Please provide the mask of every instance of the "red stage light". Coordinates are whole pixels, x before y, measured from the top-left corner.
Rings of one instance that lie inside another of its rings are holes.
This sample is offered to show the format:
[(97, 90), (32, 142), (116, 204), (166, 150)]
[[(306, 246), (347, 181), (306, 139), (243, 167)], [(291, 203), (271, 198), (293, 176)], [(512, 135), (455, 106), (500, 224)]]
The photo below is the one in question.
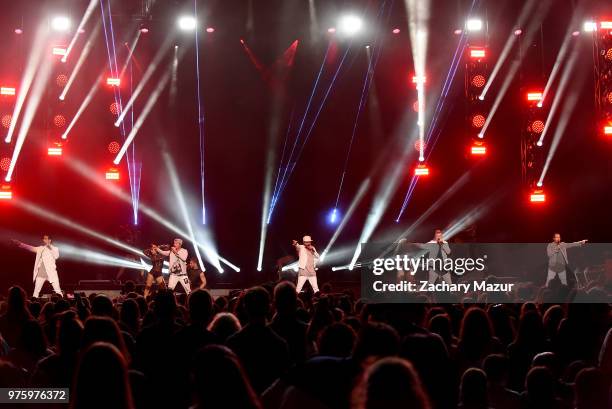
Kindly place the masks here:
[(400, 29), (399, 28), (395, 28), (392, 30), (393, 34), (398, 34), (400, 33)]
[(0, 87), (0, 95), (15, 95), (16, 91), (14, 87)]
[(530, 194), (530, 202), (533, 203), (544, 203), (546, 200), (546, 196), (543, 190), (539, 189), (534, 191)]
[(117, 115), (119, 112), (118, 103), (116, 102), (114, 102), (110, 104), (109, 108), (110, 112), (114, 115)]
[(418, 101), (415, 101), (412, 106), (412, 108), (414, 112), (418, 112), (419, 110), (419, 105)]
[(120, 84), (120, 80), (121, 79), (117, 78), (108, 77), (106, 81), (107, 85), (115, 86), (119, 86)]
[(212, 33), (216, 30), (212, 27), (208, 27), (207, 29), (206, 27), (206, 32), (211, 33)]
[(24, 31), (20, 28), (17, 28), (14, 30), (15, 34), (22, 34), (23, 32)]
[(521, 29), (517, 29), (513, 32), (515, 33), (513, 34), (517, 36), (522, 34), (522, 30)]
[(484, 58), (485, 56), (485, 49), (483, 48), (477, 47), (473, 47), (471, 48), (470, 49), (470, 57), (473, 58)]
[(412, 83), (419, 84), (424, 84), (426, 81), (426, 77), (424, 76), (413, 76), (412, 79)]
[(64, 127), (66, 123), (66, 120), (64, 116), (60, 114), (54, 116), (53, 121), (54, 125), (59, 128)]
[(119, 180), (120, 178), (120, 174), (118, 169), (116, 168), (111, 167), (106, 171), (105, 176), (106, 180)]
[(47, 154), (48, 152), (48, 156), (62, 156), (63, 152), (62, 144), (60, 143), (55, 143), (48, 147)]
[(612, 135), (612, 125), (607, 125), (609, 126), (604, 126), (604, 134), (607, 135)]
[[(414, 147), (416, 151), (420, 152), (421, 150), (421, 142), (422, 141), (418, 140), (414, 143)], [(423, 144), (423, 150), (427, 149), (426, 148), (426, 144), (424, 142)]]
[(538, 133), (538, 134), (543, 132), (544, 128), (544, 124), (543, 121), (539, 120), (534, 120), (536, 121), (533, 121), (530, 127), (531, 128), (531, 132)]
[(612, 92), (609, 92), (607, 95), (607, 102), (611, 104), (612, 104)]
[(112, 154), (117, 154), (119, 151), (121, 147), (119, 143), (115, 141), (112, 142), (108, 144), (108, 151)]
[(484, 125), (486, 121), (486, 119), (483, 115), (479, 114), (477, 114), (472, 117), (472, 126), (474, 126), (476, 128), (482, 128)]
[(605, 58), (608, 60), (612, 60), (612, 48), (611, 48), (607, 50), (605, 54)]
[(7, 184), (4, 184), (0, 186), (0, 200), (11, 200), (12, 198), (12, 193), (11, 186)]
[(56, 46), (52, 48), (52, 53), (53, 55), (62, 56), (66, 55), (67, 51), (67, 50), (65, 47), (61, 46)]
[(12, 117), (12, 115), (10, 114), (6, 114), (2, 116), (1, 121), (2, 126), (6, 128), (9, 128), (11, 123)]
[(0, 169), (5, 172), (8, 171), (10, 166), (11, 160), (9, 157), (5, 157), (0, 160)]
[(479, 88), (481, 88), (486, 84), (486, 80), (484, 76), (479, 74), (477, 75), (476, 75), (472, 78), (471, 83), (474, 87)]
[(600, 22), (600, 28), (603, 29), (612, 29), (612, 21), (604, 21)]
[(416, 167), (414, 173), (415, 176), (428, 176), (429, 174), (429, 169), (426, 165), (422, 164)]
[(57, 86), (62, 87), (63, 87), (67, 84), (68, 80), (68, 77), (64, 74), (59, 74), (56, 78), (56, 82)]
[(482, 156), (486, 155), (486, 146), (481, 142), (475, 142), (471, 147), (471, 154), (475, 156)]
[(541, 101), (543, 97), (543, 93), (540, 91), (536, 91), (532, 92), (528, 92), (527, 95), (527, 101)]

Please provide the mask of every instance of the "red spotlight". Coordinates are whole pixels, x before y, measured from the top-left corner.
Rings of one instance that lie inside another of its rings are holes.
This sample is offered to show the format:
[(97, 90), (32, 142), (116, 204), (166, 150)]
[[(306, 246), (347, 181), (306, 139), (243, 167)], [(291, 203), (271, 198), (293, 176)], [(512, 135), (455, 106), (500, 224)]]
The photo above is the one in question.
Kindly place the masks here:
[(64, 127), (66, 123), (66, 120), (64, 116), (60, 114), (54, 116), (53, 121), (54, 125), (58, 128)]
[(607, 102), (611, 104), (612, 104), (612, 91), (608, 93), (607, 96)]
[(116, 102), (110, 103), (109, 110), (113, 115), (117, 115), (119, 112), (118, 103)]
[(120, 174), (118, 169), (113, 167), (111, 167), (106, 171), (105, 176), (106, 180), (119, 180), (120, 178)]
[(471, 47), (470, 50), (470, 57), (473, 58), (478, 58), (476, 59), (484, 58), (486, 53), (485, 54), (485, 49), (481, 47)]
[(18, 34), (19, 35), (23, 33), (23, 30), (21, 28), (17, 28), (14, 30), (15, 34)]
[(604, 21), (600, 22), (600, 28), (603, 29), (612, 29), (612, 21)]
[[(420, 152), (421, 150), (421, 142), (422, 141), (418, 140), (414, 143), (414, 147), (416, 151)], [(426, 148), (426, 144), (424, 142), (423, 144), (423, 150), (427, 149)]]
[(398, 28), (394, 28), (392, 31), (393, 34), (398, 34), (400, 33), (400, 29)]
[(16, 91), (14, 87), (0, 87), (0, 95), (5, 95), (9, 96), (10, 95), (15, 95)]
[(535, 91), (531, 92), (528, 92), (527, 95), (527, 101), (542, 101), (543, 95), (544, 94), (540, 91)]
[(530, 126), (530, 131), (538, 134), (543, 132), (544, 128), (544, 122), (540, 120), (536, 120), (532, 122)]
[(48, 147), (48, 148), (47, 152), (48, 156), (62, 156), (63, 152), (62, 144), (58, 142), (57, 142)]
[(482, 88), (486, 83), (486, 79), (483, 75), (477, 74), (479, 75), (476, 75), (472, 78), (471, 83), (474, 87), (478, 88)]
[(119, 143), (115, 141), (114, 141), (110, 143), (109, 142), (108, 149), (109, 153), (113, 154), (117, 154), (119, 152), (120, 148), (121, 147)]
[(107, 85), (114, 86), (119, 86), (120, 84), (120, 79), (118, 78), (108, 77), (106, 81)]
[(10, 114), (6, 114), (2, 116), (1, 121), (2, 126), (6, 128), (9, 128), (11, 123), (12, 117), (12, 115)]
[(56, 83), (58, 87), (63, 87), (67, 84), (68, 80), (68, 79), (67, 75), (63, 74), (59, 74), (56, 78)]
[(522, 34), (522, 30), (521, 29), (517, 29), (514, 31), (514, 35), (518, 36)]
[(475, 141), (471, 147), (470, 151), (472, 155), (477, 156), (482, 156), (486, 155), (486, 147), (483, 142), (481, 142)]
[(457, 29), (452, 32), (456, 35), (458, 35), (462, 34), (463, 31), (461, 29)]
[(607, 135), (612, 135), (612, 125), (606, 125), (608, 126), (604, 126), (604, 134)]
[(206, 32), (211, 33), (212, 33), (216, 30), (212, 27), (208, 27), (207, 29), (206, 27)]
[(607, 49), (607, 50), (605, 54), (605, 59), (606, 59), (610, 61), (612, 60), (612, 48), (611, 48)]
[(486, 121), (486, 118), (481, 114), (477, 114), (472, 117), (472, 126), (476, 128), (482, 128), (484, 125)]
[(52, 48), (52, 53), (53, 55), (62, 56), (66, 55), (67, 51), (67, 49), (63, 46), (56, 46)]
[(0, 168), (1, 170), (7, 172), (10, 166), (11, 160), (9, 157), (5, 157), (0, 160)]
[(0, 186), (0, 200), (11, 200), (12, 198), (12, 191), (11, 186), (7, 184), (4, 184)]
[(144, 27), (143, 26), (140, 30), (141, 33), (145, 34), (149, 32), (148, 28)]
[(530, 202), (533, 203), (544, 203), (546, 200), (546, 196), (543, 190), (541, 189), (537, 189), (539, 190), (534, 190), (530, 195)]
[(426, 81), (426, 77), (424, 76), (413, 76), (412, 79), (412, 83), (417, 84), (424, 84)]
[(420, 164), (415, 168), (414, 173), (415, 176), (428, 176), (429, 174), (429, 168), (424, 164)]

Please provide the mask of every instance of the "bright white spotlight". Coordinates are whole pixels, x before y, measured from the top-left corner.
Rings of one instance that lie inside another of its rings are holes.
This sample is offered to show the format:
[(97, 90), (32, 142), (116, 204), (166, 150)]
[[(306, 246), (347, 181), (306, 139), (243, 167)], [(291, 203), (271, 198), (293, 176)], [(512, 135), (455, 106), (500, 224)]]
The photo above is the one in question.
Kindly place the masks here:
[(593, 21), (588, 21), (584, 23), (583, 27), (583, 31), (586, 32), (593, 32), (597, 30), (597, 23)]
[(192, 16), (180, 16), (178, 20), (178, 25), (181, 30), (186, 31), (192, 31), (196, 29), (197, 24), (197, 20)]
[(356, 16), (352, 15), (348, 15), (342, 17), (339, 22), (339, 27), (341, 31), (345, 34), (350, 35), (354, 35), (362, 29), (363, 23), (362, 19)]
[(68, 17), (64, 16), (57, 16), (52, 18), (51, 22), (51, 26), (54, 31), (56, 31), (65, 32), (69, 30), (71, 26), (71, 21)]
[(482, 20), (478, 19), (468, 19), (466, 23), (466, 29), (469, 31), (478, 31), (482, 30), (483, 24)]

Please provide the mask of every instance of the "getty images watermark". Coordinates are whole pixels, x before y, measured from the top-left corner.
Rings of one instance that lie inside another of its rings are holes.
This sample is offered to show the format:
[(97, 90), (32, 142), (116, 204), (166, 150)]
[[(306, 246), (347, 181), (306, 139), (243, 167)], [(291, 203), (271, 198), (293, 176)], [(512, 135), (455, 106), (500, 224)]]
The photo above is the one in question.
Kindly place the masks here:
[(535, 301), (560, 303), (573, 302), (611, 302), (612, 276), (612, 244), (608, 243), (565, 243), (557, 248), (555, 243), (448, 243), (444, 242), (410, 243), (404, 241), (400, 243), (372, 243), (362, 244), (360, 255), (354, 267), (361, 271), (361, 297), (371, 302), (440, 302), (488, 302), (505, 303)]

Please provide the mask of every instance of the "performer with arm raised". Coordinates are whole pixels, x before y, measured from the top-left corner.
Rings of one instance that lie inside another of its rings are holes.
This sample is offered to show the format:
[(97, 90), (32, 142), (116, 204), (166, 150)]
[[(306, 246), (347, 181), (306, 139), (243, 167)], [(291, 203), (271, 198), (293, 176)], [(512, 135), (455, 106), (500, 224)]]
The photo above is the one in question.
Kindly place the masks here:
[[(147, 274), (145, 284), (144, 295), (145, 299), (150, 295), (153, 282), (156, 282), (160, 288), (165, 288), (165, 284), (162, 273), (163, 263), (165, 256), (160, 253), (160, 250), (164, 250), (164, 246), (158, 246), (152, 243), (149, 247), (142, 252), (151, 260), (152, 266), (151, 270)], [(167, 245), (165, 249), (170, 249)]]
[(583, 240), (571, 243), (566, 243), (561, 241), (561, 237), (559, 233), (555, 233), (553, 236), (553, 241), (547, 245), (548, 267), (548, 271), (546, 283), (546, 287), (557, 275), (563, 285), (567, 285), (567, 269), (569, 263), (567, 253), (567, 249), (570, 248), (584, 245), (588, 240)]
[(169, 257), (169, 275), (168, 288), (173, 290), (179, 282), (183, 287), (187, 295), (191, 292), (189, 279), (187, 273), (187, 267), (188, 251), (182, 247), (183, 242), (182, 239), (176, 238), (169, 250), (163, 250), (158, 248), (158, 251), (161, 255)]
[(46, 234), (42, 236), (42, 246), (31, 246), (17, 240), (12, 241), (19, 247), (35, 253), (36, 255), (33, 272), (33, 276), (34, 288), (33, 297), (38, 298), (45, 281), (49, 281), (52, 286), (55, 293), (62, 295), (56, 265), (56, 261), (59, 257), (59, 249), (53, 245), (50, 236)]
[(312, 243), (313, 243), (312, 238), (307, 235), (303, 237), (303, 244), (301, 245), (295, 240), (293, 240), (292, 244), (295, 248), (298, 254), (298, 268), (299, 266), (296, 291), (298, 294), (307, 280), (311, 284), (312, 288), (315, 293), (319, 292), (316, 274), (316, 264), (319, 258), (319, 255)]
[[(441, 229), (436, 229), (434, 233), (434, 238), (425, 245), (429, 252), (429, 259), (440, 260), (443, 266), (445, 261), (451, 252), (448, 242), (443, 239), (443, 234)], [(428, 274), (428, 281), (430, 284), (434, 284), (439, 276), (448, 284), (452, 284), (451, 273), (442, 269), (429, 269)]]

